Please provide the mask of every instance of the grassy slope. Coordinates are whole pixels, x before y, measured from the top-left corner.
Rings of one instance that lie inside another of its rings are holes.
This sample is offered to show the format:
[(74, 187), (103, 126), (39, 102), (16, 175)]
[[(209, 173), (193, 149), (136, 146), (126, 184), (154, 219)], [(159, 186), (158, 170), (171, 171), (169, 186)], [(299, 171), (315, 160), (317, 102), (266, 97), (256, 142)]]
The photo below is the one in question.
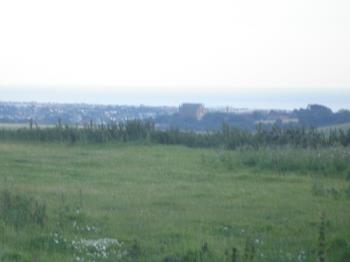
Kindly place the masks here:
[[(83, 211), (87, 217), (87, 223), (98, 225), (99, 233), (76, 233), (71, 228), (66, 229), (65, 236), (70, 239), (75, 237), (96, 238), (111, 237), (130, 244), (134, 239), (138, 240), (148, 261), (157, 261), (165, 256), (185, 253), (189, 249), (198, 249), (205, 240), (216, 254), (222, 255), (226, 249), (236, 246), (243, 253), (246, 238), (252, 238), (258, 242), (257, 249), (258, 261), (295, 261), (302, 250), (308, 252), (317, 250), (318, 227), (321, 212), (325, 212), (330, 223), (327, 232), (328, 243), (337, 238), (350, 240), (350, 211), (349, 200), (344, 197), (336, 200), (332, 197), (312, 195), (313, 178), (306, 176), (290, 175), (286, 176), (270, 173), (257, 173), (247, 169), (231, 171), (206, 163), (202, 160), (215, 158), (215, 150), (191, 149), (177, 146), (115, 145), (102, 145), (68, 146), (52, 144), (23, 144), (7, 142), (0, 142), (0, 183), (2, 188), (9, 188), (13, 191), (30, 195), (47, 203), (49, 211), (49, 230), (53, 230), (58, 207), (63, 205), (62, 194), (66, 205), (79, 206), (79, 191), (82, 190)], [(7, 226), (4, 235), (3, 244), (6, 249), (15, 249), (30, 256), (34, 253), (44, 260), (57, 261), (70, 258), (69, 254), (47, 254), (27, 248), (27, 244), (32, 236), (28, 231), (23, 231), (20, 238)], [(327, 186), (342, 190), (347, 186), (344, 180), (333, 178), (322, 178), (322, 182)], [(308, 254), (310, 260), (314, 260), (313, 254)]]

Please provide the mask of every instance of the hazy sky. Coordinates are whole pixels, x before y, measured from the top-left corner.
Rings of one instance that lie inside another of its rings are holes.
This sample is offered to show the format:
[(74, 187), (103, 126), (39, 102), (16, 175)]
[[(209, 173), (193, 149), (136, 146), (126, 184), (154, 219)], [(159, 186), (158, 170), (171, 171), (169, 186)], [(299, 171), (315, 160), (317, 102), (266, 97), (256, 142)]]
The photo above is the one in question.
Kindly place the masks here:
[[(340, 98), (349, 93), (350, 83), (350, 0), (344, 0), (175, 0), (129, 0), (125, 1), (89, 0), (22, 0), (0, 0), (0, 87), (3, 99), (21, 100), (26, 92), (31, 100), (68, 100), (74, 97), (82, 101), (92, 100), (99, 93), (103, 103), (103, 97), (98, 90), (102, 87), (106, 102), (110, 102), (112, 94), (127, 95), (131, 102), (133, 94), (143, 97), (145, 104), (159, 98), (172, 96), (195, 101), (197, 93), (201, 92), (197, 99), (210, 101), (213, 94), (222, 93), (224, 98), (246, 89), (263, 94), (267, 87), (289, 93), (291, 89), (308, 92), (333, 89)], [(187, 92), (192, 95), (180, 97)], [(139, 96), (134, 103), (142, 100)], [(62, 95), (68, 91), (67, 98)], [(56, 97), (54, 93), (62, 93)]]

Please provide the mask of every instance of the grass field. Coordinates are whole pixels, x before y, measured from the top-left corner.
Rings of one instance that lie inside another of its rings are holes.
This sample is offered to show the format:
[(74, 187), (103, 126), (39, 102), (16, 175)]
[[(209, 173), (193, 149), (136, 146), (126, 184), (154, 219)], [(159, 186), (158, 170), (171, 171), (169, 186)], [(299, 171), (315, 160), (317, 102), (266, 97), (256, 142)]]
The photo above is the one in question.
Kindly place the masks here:
[[(60, 144), (0, 142), (0, 186), (2, 191), (7, 190), (11, 194), (35, 199), (46, 205), (47, 222), (42, 227), (34, 223), (18, 227), (0, 219), (0, 258), (10, 261), (180, 261), (197, 255), (203, 255), (203, 261), (228, 261), (224, 250), (231, 251), (234, 246), (238, 251), (238, 261), (249, 261), (244, 255), (250, 252), (256, 261), (316, 261), (318, 256), (321, 213), (325, 215), (326, 254), (328, 261), (341, 261), (349, 255), (350, 219), (349, 181), (339, 176), (322, 176), (314, 173), (284, 172), (240, 166), (228, 168), (217, 161), (219, 152), (215, 150), (193, 149), (180, 146), (143, 145), (135, 143), (67, 146)], [(240, 159), (240, 152), (233, 152), (230, 157)], [(100, 248), (97, 243), (103, 243), (102, 239), (109, 243)]]

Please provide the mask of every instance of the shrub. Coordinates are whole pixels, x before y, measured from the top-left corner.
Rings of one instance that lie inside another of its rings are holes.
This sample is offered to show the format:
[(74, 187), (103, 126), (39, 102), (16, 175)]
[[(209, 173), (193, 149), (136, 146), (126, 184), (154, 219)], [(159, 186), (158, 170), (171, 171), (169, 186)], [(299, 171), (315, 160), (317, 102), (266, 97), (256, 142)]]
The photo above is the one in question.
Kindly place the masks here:
[(337, 238), (332, 241), (329, 248), (329, 252), (331, 260), (329, 261), (350, 261), (350, 243), (344, 239), (340, 238)]
[(46, 208), (45, 204), (40, 204), (34, 199), (19, 195), (13, 195), (9, 190), (5, 190), (0, 193), (0, 217), (5, 223), (13, 225), (17, 229), (25, 226), (29, 224), (36, 224), (42, 227), (45, 226), (47, 221)]
[(25, 258), (20, 254), (16, 252), (6, 252), (0, 257), (0, 261), (5, 262), (29, 262), (29, 260)]

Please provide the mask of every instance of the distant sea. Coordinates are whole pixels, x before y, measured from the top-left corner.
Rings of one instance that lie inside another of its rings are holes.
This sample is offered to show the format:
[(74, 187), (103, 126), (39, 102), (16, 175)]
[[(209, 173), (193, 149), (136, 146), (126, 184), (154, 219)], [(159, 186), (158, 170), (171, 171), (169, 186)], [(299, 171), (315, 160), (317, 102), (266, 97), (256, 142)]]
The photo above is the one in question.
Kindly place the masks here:
[(331, 108), (336, 111), (340, 109), (350, 109), (350, 88), (303, 88), (261, 89), (227, 88), (222, 90), (214, 88), (192, 88), (177, 90), (176, 89), (158, 88), (156, 92), (154, 88), (115, 88), (111, 87), (107, 88), (91, 88), (78, 87), (80, 88), (58, 87), (34, 87), (0, 86), (0, 101), (29, 101), (42, 102), (75, 103), (110, 104), (127, 105), (153, 105), (160, 106), (164, 105), (173, 106), (177, 106), (184, 102), (193, 102), (202, 103), (209, 107), (229, 106), (235, 108), (258, 109), (284, 109), (289, 110), (297, 108), (304, 108), (309, 104), (322, 104)]

